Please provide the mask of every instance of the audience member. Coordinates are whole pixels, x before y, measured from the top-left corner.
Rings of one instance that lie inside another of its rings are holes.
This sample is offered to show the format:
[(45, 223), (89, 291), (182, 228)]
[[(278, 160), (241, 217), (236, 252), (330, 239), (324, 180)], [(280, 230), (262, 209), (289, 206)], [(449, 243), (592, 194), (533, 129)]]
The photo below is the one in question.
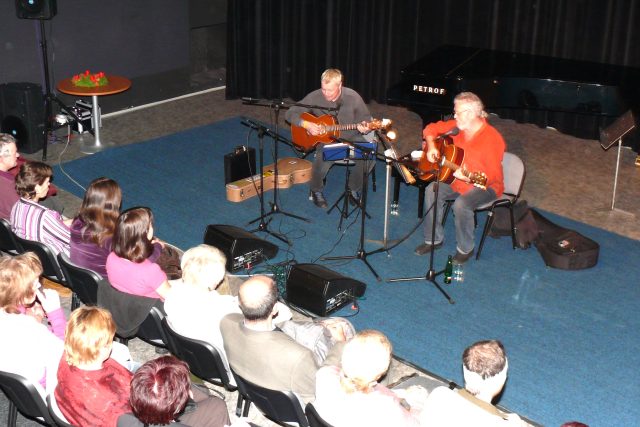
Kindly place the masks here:
[(0, 133), (0, 217), (9, 220), (12, 206), (20, 199), (15, 189), (15, 180), (13, 175), (7, 171), (16, 166), (19, 155), (17, 148), (15, 137), (5, 133)]
[(78, 214), (71, 224), (70, 251), (71, 261), (80, 266), (94, 271), (106, 278), (106, 260), (112, 249), (112, 240), (120, 210), (122, 197), (122, 192), (116, 181), (102, 177), (92, 181), (86, 191)]
[(495, 340), (486, 340), (474, 343), (465, 350), (462, 357), (465, 388), (453, 391), (445, 387), (438, 387), (430, 395), (423, 411), (424, 419), (431, 425), (452, 425), (451, 423), (469, 422), (473, 419), (473, 424), (480, 426), (491, 426), (498, 425), (519, 426), (524, 424), (517, 414), (508, 414), (499, 409), (492, 404), (493, 399), (501, 393), (507, 378), (508, 363), (502, 342)]
[[(0, 257), (0, 341), (2, 345), (2, 357), (0, 357), (0, 370), (14, 373), (25, 377), (33, 383), (40, 383), (45, 390), (54, 388), (57, 368), (63, 348), (65, 320), (57, 293), (49, 289), (40, 289), (39, 277), (42, 272), (41, 263), (35, 254), (29, 252), (13, 257)], [(39, 302), (50, 325), (50, 329), (40, 322), (39, 316), (28, 316), (29, 311)]]
[[(221, 319), (226, 315), (232, 313), (241, 313), (237, 298), (230, 295), (220, 295), (217, 290), (225, 283), (226, 271), (226, 256), (218, 249), (210, 245), (202, 244), (186, 251), (182, 256), (181, 265), (183, 275), (181, 280), (171, 281), (171, 289), (165, 301), (164, 308), (173, 329), (180, 334), (190, 338), (198, 339), (210, 343), (223, 355), (226, 363), (226, 356), (219, 327)], [(279, 316), (273, 322), (277, 324), (292, 317), (290, 310), (284, 304), (277, 303)]]
[[(315, 374), (319, 367), (312, 351), (295, 340), (274, 326), (273, 319), (278, 313), (276, 304), (278, 295), (276, 284), (272, 279), (264, 276), (254, 276), (242, 284), (239, 291), (239, 303), (242, 314), (233, 313), (224, 317), (220, 324), (225, 350), (232, 368), (241, 377), (260, 386), (277, 390), (291, 390), (307, 403), (313, 399), (315, 391)], [(324, 363), (328, 365), (334, 365), (338, 363), (344, 343), (340, 342), (333, 347), (327, 356)]]
[(119, 416), (130, 411), (128, 400), (129, 396), (129, 386), (132, 375), (126, 368), (110, 357), (112, 349), (116, 326), (108, 310), (93, 306), (82, 306), (72, 313), (67, 325), (64, 347), (65, 352), (60, 360), (57, 374), (58, 384), (55, 390), (55, 398), (62, 413), (69, 422), (75, 426), (115, 426)]
[[(130, 396), (129, 401), (133, 414), (128, 413), (119, 417), (117, 427), (151, 427), (171, 424), (175, 426), (221, 427), (230, 424), (227, 408), (223, 400), (210, 396), (196, 388), (191, 386), (189, 369), (186, 363), (171, 356), (164, 356), (157, 359), (148, 361), (135, 372), (131, 381)], [(192, 395), (195, 403), (195, 410), (186, 405)]]
[(372, 330), (363, 330), (345, 344), (341, 359), (341, 366), (324, 366), (316, 372), (316, 398), (314, 405), (322, 418), (335, 427), (362, 425), (373, 426), (418, 426), (418, 411), (410, 409), (394, 392), (378, 382), (387, 372), (391, 361), (392, 347), (386, 336), (380, 332)]
[(106, 268), (108, 280), (114, 288), (126, 293), (153, 298), (159, 298), (163, 300), (171, 289), (166, 275), (159, 265), (150, 259), (154, 251), (154, 243), (159, 241), (154, 238), (153, 215), (150, 209), (145, 207), (138, 207), (127, 210), (120, 215), (117, 221), (112, 244), (113, 250), (107, 257)]
[(41, 162), (33, 162), (24, 163), (15, 179), (16, 190), (20, 198), (13, 206), (10, 217), (13, 231), (20, 237), (30, 240), (38, 241), (49, 246), (55, 254), (62, 252), (69, 256), (70, 232), (69, 228), (70, 220), (64, 220), (61, 214), (38, 203), (47, 193), (53, 172), (51, 167)]

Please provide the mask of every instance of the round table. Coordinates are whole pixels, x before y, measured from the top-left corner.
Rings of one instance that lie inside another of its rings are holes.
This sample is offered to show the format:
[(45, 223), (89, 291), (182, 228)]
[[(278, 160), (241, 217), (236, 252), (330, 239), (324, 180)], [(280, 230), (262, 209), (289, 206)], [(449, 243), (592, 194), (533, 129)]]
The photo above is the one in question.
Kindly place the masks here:
[(113, 75), (105, 75), (108, 80), (108, 85), (93, 87), (82, 87), (73, 85), (71, 78), (64, 79), (57, 84), (57, 90), (66, 94), (80, 96), (92, 96), (92, 124), (94, 131), (94, 145), (84, 144), (81, 145), (80, 151), (86, 154), (92, 154), (100, 151), (112, 145), (105, 143), (100, 140), (100, 111), (98, 101), (99, 96), (116, 94), (128, 90), (131, 85), (131, 81), (125, 77)]

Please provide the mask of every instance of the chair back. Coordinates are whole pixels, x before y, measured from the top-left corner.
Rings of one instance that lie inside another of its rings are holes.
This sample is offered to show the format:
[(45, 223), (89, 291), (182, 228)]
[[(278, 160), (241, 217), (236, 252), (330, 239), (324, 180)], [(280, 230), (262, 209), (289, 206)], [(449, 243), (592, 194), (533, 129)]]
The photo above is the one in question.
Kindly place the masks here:
[(11, 255), (16, 255), (22, 252), (21, 249), (16, 240), (16, 237), (12, 230), (9, 222), (5, 218), (0, 218), (0, 251), (7, 253)]
[(64, 416), (59, 408), (53, 392), (47, 395), (46, 401), (49, 413), (55, 422), (58, 427), (73, 427), (67, 420)]
[(507, 195), (516, 197), (515, 199), (519, 198), (523, 185), (526, 172), (525, 171), (525, 167), (523, 161), (516, 155), (509, 152), (505, 152), (503, 158), (502, 164), (503, 168), (504, 192)]
[(328, 423), (323, 419), (321, 418), (313, 404), (309, 403), (305, 409), (305, 413), (309, 423), (310, 427), (334, 427)]
[(210, 382), (223, 386), (229, 390), (236, 390), (236, 385), (231, 376), (224, 362), (225, 356), (221, 353), (212, 345), (208, 342), (186, 337), (178, 333), (170, 326), (166, 317), (162, 320), (161, 324), (168, 341), (168, 346), (170, 350), (174, 355), (188, 364), (192, 373), (198, 377)]
[(73, 263), (67, 255), (62, 252), (58, 254), (57, 259), (63, 273), (69, 285), (78, 296), (81, 301), (87, 305), (97, 305), (98, 286), (107, 281), (95, 271), (81, 267)]
[(16, 236), (16, 240), (24, 252), (34, 252), (41, 261), (43, 269), (43, 275), (50, 279), (63, 285), (67, 286), (66, 280), (54, 253), (47, 245), (41, 242), (26, 239)]
[(0, 388), (5, 394), (9, 400), (9, 414), (8, 427), (15, 427), (17, 415), (16, 410), (28, 418), (41, 420), (50, 425), (55, 426), (55, 422), (51, 417), (44, 399), (37, 386), (24, 377), (8, 372), (0, 371)]
[(147, 316), (141, 324), (136, 334), (137, 337), (155, 346), (167, 348), (167, 342), (168, 340), (162, 327), (162, 321), (165, 317), (161, 310), (156, 306), (152, 306)]
[(302, 408), (301, 404), (297, 396), (293, 392), (288, 390), (284, 391), (268, 389), (252, 383), (242, 378), (232, 370), (233, 374), (237, 384), (239, 392), (247, 401), (247, 405), (253, 404), (268, 418), (276, 422), (290, 424), (295, 423), (302, 427), (309, 427), (309, 423)]

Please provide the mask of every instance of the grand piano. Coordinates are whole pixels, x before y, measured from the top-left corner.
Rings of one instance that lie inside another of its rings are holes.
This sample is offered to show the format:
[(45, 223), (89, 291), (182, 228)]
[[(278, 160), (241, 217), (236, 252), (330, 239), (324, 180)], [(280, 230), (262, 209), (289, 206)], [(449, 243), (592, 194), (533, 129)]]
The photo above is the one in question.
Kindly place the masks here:
[[(640, 68), (635, 68), (477, 48), (446, 45), (436, 49), (401, 71), (401, 80), (387, 90), (387, 102), (392, 105), (402, 105), (419, 114), (425, 123), (440, 119), (452, 112), (453, 99), (458, 92), (469, 91), (478, 94), (485, 104), (486, 110), (497, 114), (503, 118), (555, 128), (561, 132), (585, 139), (598, 139), (600, 129), (605, 128), (628, 110), (633, 110), (637, 121), (640, 110)], [(624, 140), (624, 144), (637, 147), (640, 133), (636, 129)]]

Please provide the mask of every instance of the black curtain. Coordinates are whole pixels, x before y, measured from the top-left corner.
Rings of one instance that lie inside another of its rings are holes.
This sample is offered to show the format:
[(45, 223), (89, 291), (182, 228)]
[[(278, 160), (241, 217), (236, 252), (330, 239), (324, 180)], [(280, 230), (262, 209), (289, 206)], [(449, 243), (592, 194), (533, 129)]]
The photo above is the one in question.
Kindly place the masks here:
[(622, 65), (640, 67), (640, 27), (640, 0), (331, 0), (228, 0), (227, 97), (300, 98), (319, 85), (319, 75), (328, 67), (339, 67), (346, 76), (346, 85), (355, 89), (367, 100), (374, 99), (384, 103), (386, 88), (399, 79), (402, 68), (441, 44), (452, 44)]

